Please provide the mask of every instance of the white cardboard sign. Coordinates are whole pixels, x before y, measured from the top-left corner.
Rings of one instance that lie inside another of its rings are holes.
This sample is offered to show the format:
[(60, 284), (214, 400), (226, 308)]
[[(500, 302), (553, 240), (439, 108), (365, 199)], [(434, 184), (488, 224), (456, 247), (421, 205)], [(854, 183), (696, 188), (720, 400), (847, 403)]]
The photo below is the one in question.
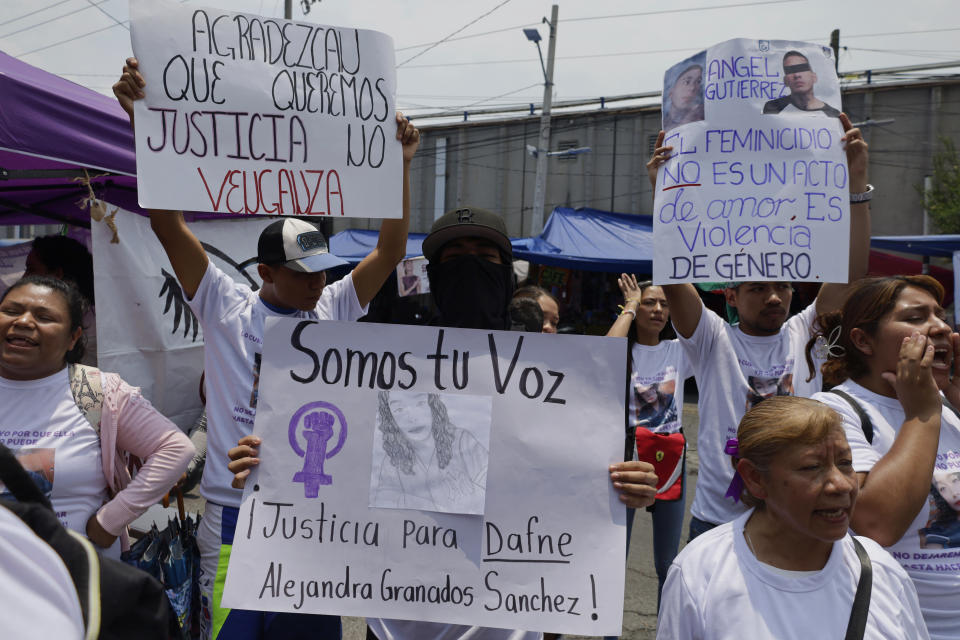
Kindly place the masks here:
[(786, 281), (846, 282), (848, 275), (849, 233), (849, 176), (839, 120), (840, 93), (830, 48), (800, 42), (737, 39), (721, 43), (670, 68), (665, 75), (663, 127), (668, 132), (664, 143), (673, 147), (673, 154), (658, 172), (654, 208), (654, 281), (660, 284), (720, 281)]
[(625, 511), (610, 483), (607, 468), (622, 456), (624, 346), (621, 340), (504, 332), (290, 320), (268, 319), (254, 433), (262, 438), (259, 467), (247, 480), (223, 598), (224, 605), (232, 608), (395, 618), (598, 636), (620, 634), (624, 581)]
[(394, 121), (396, 84), (393, 40), (387, 35), (374, 31), (282, 20), (160, 0), (131, 0), (131, 43), (147, 83), (144, 100), (135, 102), (138, 190), (141, 207), (229, 213), (399, 218), (401, 214), (402, 155)]

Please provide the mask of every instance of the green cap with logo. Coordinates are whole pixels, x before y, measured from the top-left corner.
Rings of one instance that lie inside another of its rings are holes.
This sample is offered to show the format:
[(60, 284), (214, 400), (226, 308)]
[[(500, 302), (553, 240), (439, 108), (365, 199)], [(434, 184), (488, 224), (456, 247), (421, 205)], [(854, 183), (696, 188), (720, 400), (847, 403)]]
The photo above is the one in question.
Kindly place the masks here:
[(507, 259), (512, 260), (512, 246), (508, 237), (505, 224), (501, 216), (491, 211), (475, 207), (462, 207), (447, 212), (435, 221), (430, 232), (422, 243), (423, 255), (430, 261), (434, 261), (438, 256), (443, 246), (454, 239), (466, 237), (478, 237), (494, 242)]

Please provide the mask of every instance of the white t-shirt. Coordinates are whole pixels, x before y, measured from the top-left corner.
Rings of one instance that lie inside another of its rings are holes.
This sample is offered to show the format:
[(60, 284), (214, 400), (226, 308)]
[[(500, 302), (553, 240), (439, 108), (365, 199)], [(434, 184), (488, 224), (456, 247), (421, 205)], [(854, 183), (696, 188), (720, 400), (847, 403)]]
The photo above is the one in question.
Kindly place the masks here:
[(367, 623), (379, 640), (542, 640), (542, 633), (494, 628), (391, 619), (368, 618)]
[(682, 428), (683, 388), (685, 379), (691, 375), (689, 362), (686, 352), (678, 340), (664, 340), (654, 346), (635, 343), (632, 348), (632, 364), (629, 399), (629, 424), (634, 428), (641, 426), (659, 433), (675, 433)]
[[(927, 505), (920, 510), (902, 538), (895, 544), (887, 548), (899, 561), (913, 580), (919, 595), (921, 606), (931, 637), (937, 640), (960, 639), (960, 533), (957, 526), (958, 513), (941, 500), (939, 509), (935, 488), (931, 485), (931, 495)], [(873, 444), (868, 444), (855, 411), (846, 400), (832, 393), (820, 393), (813, 397), (834, 408), (843, 418), (844, 428), (853, 454), (854, 468), (857, 473), (868, 472), (890, 450), (904, 421), (904, 412), (898, 400), (874, 393), (849, 380), (836, 387), (854, 397), (871, 420), (874, 431)], [(939, 478), (960, 474), (960, 420), (949, 408), (942, 411), (940, 438), (934, 477)], [(947, 519), (945, 525), (936, 523)]]
[(0, 600), (3, 604), (3, 634), (5, 638), (53, 638), (65, 640), (80, 640), (86, 636), (79, 599), (72, 579), (60, 556), (17, 516), (5, 508), (0, 507)]
[[(19, 461), (50, 500), (58, 518), (64, 526), (85, 535), (87, 521), (108, 499), (107, 483), (103, 472), (101, 446), (99, 436), (78, 408), (70, 390), (68, 370), (64, 369), (50, 376), (36, 380), (20, 381), (0, 378), (0, 441), (14, 451)], [(119, 559), (119, 543), (115, 543), (107, 555)]]
[(820, 360), (814, 360), (815, 377), (808, 382), (809, 372), (805, 357), (806, 345), (811, 336), (811, 328), (817, 316), (814, 303), (784, 323), (778, 335), (766, 336), (749, 336), (736, 325), (729, 324), (707, 308), (703, 308), (698, 326), (690, 338), (680, 338), (694, 370), (699, 392), (699, 426), (697, 442), (700, 462), (696, 492), (691, 509), (692, 515), (706, 522), (717, 524), (731, 521), (744, 511), (745, 507), (724, 496), (734, 475), (730, 456), (723, 452), (727, 439), (735, 437), (739, 423), (747, 409), (766, 397), (777, 395), (793, 395), (807, 397), (821, 390)]
[(258, 294), (246, 286), (238, 284), (210, 261), (195, 296), (188, 302), (203, 327), (205, 346), (204, 358), (205, 368), (206, 407), (208, 424), (207, 459), (201, 482), (201, 494), (208, 500), (224, 506), (239, 507), (242, 491), (230, 487), (234, 475), (228, 469), (228, 450), (236, 446), (240, 438), (251, 433), (255, 417), (265, 317), (269, 316), (342, 321), (353, 321), (365, 314), (367, 309), (360, 306), (351, 274), (325, 287), (314, 311), (295, 311), (286, 315), (273, 310), (266, 306)]
[[(786, 572), (759, 562), (746, 545), (742, 529), (752, 512), (748, 512), (736, 519), (703, 534), (686, 546), (672, 563), (663, 590), (659, 614), (657, 638), (675, 640), (781, 640), (819, 638), (842, 638), (846, 630), (860, 573), (860, 563), (850, 535), (836, 542), (824, 568), (814, 572)], [(873, 575), (871, 596), (864, 639), (872, 640), (911, 640), (928, 638), (912, 582), (896, 561), (872, 540), (858, 537), (871, 559)]]

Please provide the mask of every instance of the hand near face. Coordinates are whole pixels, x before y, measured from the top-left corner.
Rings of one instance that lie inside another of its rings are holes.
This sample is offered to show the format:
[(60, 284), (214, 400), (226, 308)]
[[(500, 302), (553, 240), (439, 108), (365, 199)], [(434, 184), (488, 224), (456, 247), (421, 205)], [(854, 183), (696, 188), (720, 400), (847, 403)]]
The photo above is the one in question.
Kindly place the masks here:
[(619, 493), (619, 499), (628, 507), (637, 509), (647, 507), (654, 503), (656, 494), (657, 476), (652, 465), (646, 462), (638, 461), (630, 461), (613, 464), (609, 467), (610, 477), (614, 487)]
[(927, 336), (915, 331), (911, 336), (904, 338), (900, 349), (896, 372), (885, 371), (881, 375), (894, 389), (904, 410), (906, 419), (919, 418), (928, 418), (935, 414), (939, 415), (942, 407), (938, 387), (933, 375), (934, 346)]
[(960, 334), (953, 332), (950, 337), (952, 352), (950, 360), (951, 364), (950, 379), (947, 384), (940, 387), (950, 404), (956, 407), (960, 406)]

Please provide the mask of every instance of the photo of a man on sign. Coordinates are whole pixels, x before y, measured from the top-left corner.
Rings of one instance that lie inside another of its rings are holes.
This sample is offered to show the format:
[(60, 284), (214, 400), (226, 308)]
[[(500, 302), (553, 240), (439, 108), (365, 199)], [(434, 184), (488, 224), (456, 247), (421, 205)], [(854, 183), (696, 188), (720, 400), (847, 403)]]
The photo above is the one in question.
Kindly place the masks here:
[(796, 110), (803, 111), (820, 111), (830, 117), (839, 117), (840, 111), (815, 96), (814, 89), (817, 82), (817, 74), (812, 70), (809, 58), (799, 51), (792, 50), (785, 53), (783, 57), (784, 85), (790, 89), (790, 95), (770, 100), (765, 104), (763, 110), (763, 114), (777, 114)]

